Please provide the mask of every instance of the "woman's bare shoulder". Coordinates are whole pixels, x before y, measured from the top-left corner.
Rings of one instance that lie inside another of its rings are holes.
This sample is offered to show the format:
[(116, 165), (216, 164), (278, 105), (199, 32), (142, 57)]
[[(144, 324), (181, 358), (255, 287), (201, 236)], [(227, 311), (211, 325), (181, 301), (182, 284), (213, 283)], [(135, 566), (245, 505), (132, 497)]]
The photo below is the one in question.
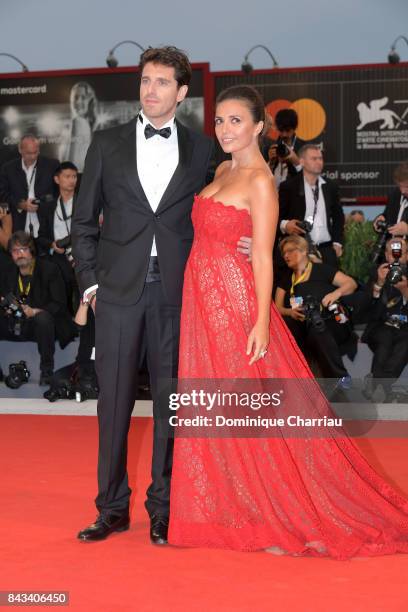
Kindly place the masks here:
[(232, 161), (230, 160), (226, 160), (222, 162), (218, 165), (218, 166), (215, 173), (215, 177), (218, 177), (231, 167)]

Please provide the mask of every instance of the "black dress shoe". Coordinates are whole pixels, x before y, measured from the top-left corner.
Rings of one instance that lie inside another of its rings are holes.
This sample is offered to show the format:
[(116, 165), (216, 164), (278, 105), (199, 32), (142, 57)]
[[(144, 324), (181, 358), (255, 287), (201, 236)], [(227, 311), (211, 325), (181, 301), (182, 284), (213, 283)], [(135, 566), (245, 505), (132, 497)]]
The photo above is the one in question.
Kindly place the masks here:
[(158, 515), (151, 516), (150, 531), (150, 537), (152, 544), (159, 545), (166, 545), (168, 542), (168, 518)]
[(78, 533), (78, 539), (82, 541), (97, 541), (105, 539), (113, 532), (122, 532), (129, 529), (129, 515), (127, 514), (120, 516), (112, 514), (106, 515), (99, 515), (94, 523), (89, 526)]

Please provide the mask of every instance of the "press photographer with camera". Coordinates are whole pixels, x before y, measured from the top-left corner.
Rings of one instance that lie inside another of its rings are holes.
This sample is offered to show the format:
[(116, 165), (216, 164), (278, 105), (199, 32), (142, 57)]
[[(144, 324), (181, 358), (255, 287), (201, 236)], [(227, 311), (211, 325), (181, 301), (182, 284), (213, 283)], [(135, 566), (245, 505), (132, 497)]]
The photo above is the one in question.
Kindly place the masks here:
[(24, 230), (36, 238), (38, 234), (39, 222), (37, 213), (40, 207), (52, 198), (54, 187), (53, 177), (56, 168), (59, 164), (58, 160), (40, 155), (40, 141), (32, 134), (26, 134), (21, 139), (19, 145), (20, 157), (7, 162), (2, 167), (0, 173), (0, 201), (5, 201), (9, 203), (13, 222), (13, 231)]
[(404, 239), (391, 238), (387, 241), (385, 251), (386, 262), (378, 267), (372, 279), (367, 286), (367, 291), (371, 294), (372, 302), (370, 313), (370, 320), (362, 337), (362, 341), (367, 343), (373, 353), (373, 357), (370, 374), (365, 379), (364, 394), (370, 399), (375, 392), (378, 384), (382, 385), (386, 398), (392, 398), (392, 384), (398, 379), (408, 362), (408, 300), (407, 263), (408, 259), (407, 244)]
[(396, 186), (390, 193), (386, 207), (381, 215), (378, 215), (373, 222), (374, 228), (377, 232), (384, 233), (395, 236), (408, 236), (408, 161), (400, 164), (395, 170), (393, 176)]
[(34, 240), (31, 236), (20, 230), (11, 235), (8, 246), (12, 262), (0, 271), (0, 294), (1, 298), (0, 321), (0, 339), (12, 341), (36, 341), (40, 357), (40, 385), (48, 384), (52, 377), (54, 365), (55, 337), (63, 349), (75, 336), (76, 330), (68, 311), (66, 294), (63, 280), (57, 266), (45, 259), (36, 257)]
[(306, 144), (299, 151), (300, 162), (303, 171), (281, 185), (279, 192), (279, 228), (281, 235), (298, 235), (307, 238), (311, 247), (315, 247), (323, 262), (336, 268), (338, 267), (338, 259), (341, 255), (344, 230), (344, 213), (340, 203), (337, 185), (332, 181), (321, 176), (324, 164), (322, 152), (319, 146), (314, 144)]
[(301, 169), (300, 160), (298, 156), (299, 151), (306, 142), (296, 136), (296, 131), (298, 124), (298, 117), (295, 109), (282, 109), (276, 113), (274, 121), (275, 127), (279, 134), (277, 141), (270, 146), (268, 151), (269, 165), (275, 178), (277, 189), (288, 178), (296, 175)]
[(339, 385), (347, 389), (351, 383), (350, 377), (343, 363), (342, 354), (355, 355), (357, 339), (353, 332), (348, 312), (341, 300), (356, 290), (358, 284), (350, 277), (327, 265), (310, 261), (309, 246), (305, 238), (293, 235), (283, 239), (280, 244), (280, 249), (283, 259), (292, 273), (280, 278), (275, 297), (275, 303), (295, 339), (306, 358), (312, 358), (318, 365), (321, 375), (326, 378), (339, 379)]
[(40, 255), (47, 255), (60, 269), (66, 286), (69, 307), (72, 313), (75, 313), (79, 303), (79, 292), (73, 268), (73, 260), (71, 248), (71, 222), (76, 196), (76, 189), (78, 178), (78, 171), (75, 165), (68, 161), (64, 161), (55, 170), (54, 180), (58, 189), (59, 195), (49, 203), (41, 208), (38, 215), (40, 223), (37, 244)]

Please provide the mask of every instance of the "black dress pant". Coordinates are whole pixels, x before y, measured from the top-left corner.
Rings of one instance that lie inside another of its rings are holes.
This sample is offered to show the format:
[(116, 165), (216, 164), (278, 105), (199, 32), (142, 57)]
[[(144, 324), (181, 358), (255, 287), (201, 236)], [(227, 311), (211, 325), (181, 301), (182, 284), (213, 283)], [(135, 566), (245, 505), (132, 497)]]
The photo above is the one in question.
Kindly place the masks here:
[(37, 343), (38, 349), (40, 356), (40, 370), (53, 370), (54, 364), (55, 340), (55, 322), (53, 316), (46, 311), (42, 311), (33, 317), (25, 319), (21, 322), (21, 332), (17, 336), (13, 331), (14, 321), (8, 317), (0, 314), (0, 339), (11, 341), (33, 341)]
[(290, 317), (284, 317), (285, 322), (306, 358), (313, 358), (317, 363), (324, 378), (340, 378), (349, 375), (343, 363), (339, 346), (349, 338), (349, 331), (339, 324), (330, 320), (325, 322), (326, 327), (325, 331), (318, 331), (311, 325), (307, 323), (294, 320)]
[(173, 445), (169, 422), (168, 382), (177, 377), (180, 324), (180, 307), (168, 304), (162, 290), (161, 281), (146, 283), (141, 297), (137, 304), (126, 306), (112, 305), (97, 298), (96, 313), (96, 369), (100, 390), (98, 405), (99, 437), (98, 482), (97, 508), (102, 513), (113, 513), (122, 514), (128, 512), (130, 493), (127, 469), (127, 440), (131, 415), (137, 393), (140, 356), (145, 342), (153, 403), (154, 430), (152, 466), (152, 482), (147, 491), (146, 508), (150, 516), (157, 514), (168, 518)]
[(380, 324), (369, 333), (367, 340), (368, 347), (374, 352), (371, 370), (374, 379), (389, 379), (387, 380), (381, 380), (386, 387), (391, 387), (394, 382), (398, 379), (408, 362), (408, 324), (399, 329), (384, 324)]

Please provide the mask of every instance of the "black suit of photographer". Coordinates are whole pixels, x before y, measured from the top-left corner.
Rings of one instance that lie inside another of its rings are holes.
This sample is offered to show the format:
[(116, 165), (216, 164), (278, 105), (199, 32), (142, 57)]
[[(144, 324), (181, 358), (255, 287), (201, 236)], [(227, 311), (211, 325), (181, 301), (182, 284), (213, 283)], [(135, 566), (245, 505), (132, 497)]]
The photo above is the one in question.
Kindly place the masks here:
[[(325, 178), (325, 182), (321, 187), (324, 198), (327, 222), (327, 228), (331, 238), (330, 242), (318, 247), (323, 258), (323, 262), (334, 267), (338, 267), (336, 255), (332, 245), (333, 242), (343, 244), (344, 228), (344, 215), (342, 207), (339, 200), (338, 188), (335, 182)], [(301, 221), (305, 220), (306, 208), (306, 201), (303, 172), (299, 172), (297, 175), (281, 184), (279, 192), (279, 228), (282, 220), (290, 220), (295, 219)]]
[[(3, 164), (0, 173), (0, 201), (8, 202), (13, 220), (13, 231), (24, 230), (25, 228), (27, 212), (18, 208), (18, 203), (28, 198), (28, 191), (27, 178), (22, 166), (22, 161), (20, 156)], [(54, 173), (56, 169), (59, 165), (59, 161), (55, 159), (39, 156), (36, 163), (36, 167), (34, 183), (34, 191), (37, 199), (47, 195), (49, 196), (55, 193)]]
[[(401, 192), (397, 186), (390, 192), (387, 204), (382, 214), (385, 218), (385, 221), (388, 226), (396, 224), (399, 215), (401, 202)], [(408, 205), (403, 212), (400, 220), (408, 223)]]
[[(39, 230), (36, 242), (39, 254), (50, 258), (59, 268), (65, 283), (68, 300), (68, 305), (73, 315), (75, 313), (79, 302), (79, 292), (72, 262), (67, 257), (65, 253), (61, 254), (54, 251), (51, 254), (52, 245), (55, 241), (54, 228), (55, 213), (58, 208), (60, 218), (64, 219), (64, 213), (65, 209), (61, 209), (60, 197), (50, 202), (45, 204), (39, 208), (38, 216), (39, 220)], [(70, 225), (67, 219), (67, 236), (70, 236)], [(76, 198), (74, 195), (73, 201), (72, 214), (73, 214)]]
[(408, 362), (408, 300), (404, 300), (403, 296), (400, 290), (386, 281), (383, 287), (376, 285), (377, 274), (373, 273), (371, 281), (367, 285), (367, 291), (372, 298), (369, 321), (362, 337), (362, 342), (366, 342), (373, 352), (373, 358), (371, 372), (374, 379), (382, 379), (382, 383), (388, 391), (401, 374)]
[(2, 267), (0, 273), (0, 295), (5, 296), (10, 293), (19, 298), (24, 297), (25, 304), (43, 311), (36, 315), (22, 320), (21, 333), (17, 337), (14, 332), (14, 320), (2, 311), (0, 313), (0, 338), (4, 340), (22, 340), (37, 341), (40, 357), (40, 366), (42, 371), (53, 369), (55, 345), (55, 338), (59, 339), (62, 349), (72, 340), (76, 333), (75, 327), (68, 312), (66, 304), (67, 300), (64, 284), (58, 268), (52, 263), (41, 258), (36, 258), (28, 295), (22, 294), (19, 282), (19, 269), (11, 260), (8, 265)]

